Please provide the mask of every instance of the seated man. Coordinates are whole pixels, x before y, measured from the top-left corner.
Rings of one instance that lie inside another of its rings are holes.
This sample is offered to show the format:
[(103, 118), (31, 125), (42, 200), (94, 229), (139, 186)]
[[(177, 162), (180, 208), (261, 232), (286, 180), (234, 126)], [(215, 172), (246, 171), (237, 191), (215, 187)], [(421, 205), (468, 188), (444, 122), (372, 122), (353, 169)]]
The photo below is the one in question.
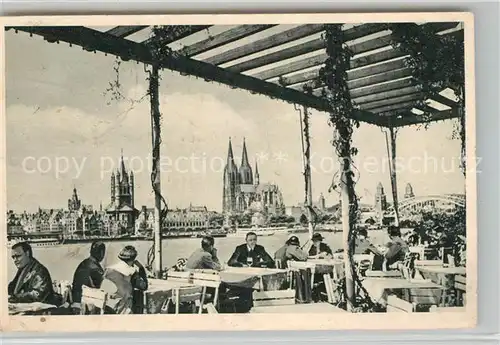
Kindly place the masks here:
[(323, 236), (319, 233), (315, 233), (312, 237), (312, 245), (308, 253), (309, 257), (314, 258), (325, 259), (329, 259), (333, 257), (333, 253), (331, 249), (327, 244), (322, 242), (324, 240)]
[(397, 262), (403, 262), (408, 251), (408, 246), (405, 241), (401, 237), (401, 233), (399, 228), (395, 226), (389, 226), (388, 230), (388, 234), (390, 238), (390, 242), (386, 244), (387, 250), (385, 254), (386, 268), (389, 269), (397, 269)]
[(187, 261), (185, 266), (186, 270), (203, 269), (210, 269), (220, 271), (222, 267), (217, 256), (217, 251), (214, 245), (214, 238), (209, 236), (203, 236), (201, 243), (201, 247), (191, 254)]
[(104, 271), (103, 267), (101, 265), (105, 255), (105, 244), (99, 241), (97, 241), (92, 243), (90, 250), (90, 256), (82, 261), (77, 267), (73, 276), (72, 293), (72, 301), (75, 303), (81, 303), (82, 286), (84, 285), (93, 288), (100, 288), (103, 279)]
[(9, 303), (23, 303), (40, 302), (50, 304), (59, 304), (60, 301), (55, 301), (55, 296), (53, 288), (53, 283), (49, 272), (46, 267), (33, 257), (33, 252), (29, 243), (25, 242), (20, 242), (11, 247), (11, 256), (18, 270), (13, 280), (8, 285)]
[(288, 261), (307, 261), (308, 257), (308, 254), (300, 248), (300, 242), (297, 236), (291, 236), (286, 242), (284, 246), (279, 249), (275, 254), (275, 260), (280, 262), (282, 268), (287, 268)]
[(239, 267), (260, 267), (275, 268), (275, 263), (271, 256), (268, 254), (263, 246), (257, 244), (257, 237), (256, 233), (252, 232), (248, 232), (246, 235), (246, 243), (241, 245), (237, 246), (234, 252), (230, 258), (228, 262), (228, 266)]

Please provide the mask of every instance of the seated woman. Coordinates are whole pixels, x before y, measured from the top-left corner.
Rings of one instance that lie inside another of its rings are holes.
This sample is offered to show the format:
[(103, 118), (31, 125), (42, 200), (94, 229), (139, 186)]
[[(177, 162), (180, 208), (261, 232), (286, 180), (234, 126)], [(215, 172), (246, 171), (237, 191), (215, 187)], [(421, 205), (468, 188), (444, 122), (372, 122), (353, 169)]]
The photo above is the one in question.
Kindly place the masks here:
[(119, 262), (109, 267), (105, 270), (103, 283), (100, 288), (108, 293), (108, 300), (107, 305), (112, 309), (113, 313), (120, 314), (131, 314), (134, 310), (134, 288), (144, 291), (147, 289), (147, 281), (141, 272), (141, 265), (136, 261), (137, 253), (136, 249), (132, 246), (127, 246), (118, 254)]

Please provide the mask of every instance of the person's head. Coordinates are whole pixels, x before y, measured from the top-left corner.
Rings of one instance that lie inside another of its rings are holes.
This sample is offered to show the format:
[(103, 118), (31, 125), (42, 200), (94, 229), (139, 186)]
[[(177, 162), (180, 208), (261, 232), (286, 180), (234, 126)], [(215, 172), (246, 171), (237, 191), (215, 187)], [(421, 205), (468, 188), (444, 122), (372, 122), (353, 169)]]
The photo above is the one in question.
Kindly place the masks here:
[(104, 259), (105, 253), (106, 248), (104, 243), (100, 241), (94, 241), (91, 245), (90, 252), (90, 256), (97, 260), (99, 262), (100, 262)]
[(17, 268), (21, 269), (28, 265), (31, 261), (33, 257), (33, 253), (31, 245), (27, 242), (19, 242), (12, 246), (11, 251), (11, 256)]
[(138, 254), (136, 249), (132, 246), (128, 245), (123, 248), (120, 253), (119, 252), (118, 258), (126, 263), (131, 266), (132, 266), (136, 259)]
[(204, 236), (202, 239), (201, 244), (201, 248), (205, 251), (209, 252), (213, 250), (214, 246), (214, 238), (210, 236)]
[(257, 234), (253, 232), (248, 232), (246, 235), (246, 241), (247, 245), (251, 248), (255, 247), (255, 246), (257, 242)]
[(388, 227), (388, 233), (389, 237), (393, 238), (394, 237), (401, 237), (401, 232), (399, 228), (399, 227), (391, 225), (391, 226)]
[(286, 244), (290, 246), (300, 246), (300, 242), (297, 236), (292, 236), (287, 240)]
[(366, 229), (364, 228), (360, 228), (362, 229), (359, 229), (357, 233), (357, 237), (360, 239), (366, 239), (368, 237), (368, 233)]
[(322, 235), (319, 233), (314, 233), (312, 237), (312, 241), (315, 246), (318, 247), (323, 240), (324, 239)]

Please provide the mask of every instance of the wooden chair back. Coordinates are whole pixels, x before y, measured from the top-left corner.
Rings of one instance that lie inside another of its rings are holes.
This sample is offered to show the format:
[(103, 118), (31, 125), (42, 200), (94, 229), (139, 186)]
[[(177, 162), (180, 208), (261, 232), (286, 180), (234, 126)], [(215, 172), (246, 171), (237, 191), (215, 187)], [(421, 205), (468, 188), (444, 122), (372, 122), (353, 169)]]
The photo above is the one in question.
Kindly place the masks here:
[(400, 312), (411, 313), (415, 311), (415, 305), (411, 303), (401, 299), (394, 295), (389, 295), (387, 299), (387, 312)]
[(442, 260), (415, 260), (415, 266), (441, 266), (443, 265)]
[(108, 296), (107, 293), (99, 289), (91, 288), (84, 285), (82, 288), (81, 309), (80, 310), (81, 315), (86, 315), (87, 309), (91, 309), (88, 307), (95, 307), (100, 309), (100, 314), (103, 315), (104, 313), (107, 300)]
[(466, 276), (464, 275), (456, 275), (455, 277), (454, 286), (457, 296), (458, 304), (464, 306), (466, 305)]
[(208, 314), (218, 314), (218, 312), (214, 305), (215, 304), (209, 303), (205, 306), (205, 307), (207, 311)]
[(207, 294), (207, 288), (211, 288), (215, 289), (213, 303), (214, 306), (218, 306), (219, 289), (221, 284), (221, 280), (220, 275), (216, 274), (201, 273), (193, 272), (191, 276), (191, 281), (190, 279), (191, 284), (202, 287), (202, 294), (200, 303), (202, 307), (199, 309), (199, 313), (202, 313), (203, 308)]
[(253, 301), (254, 307), (273, 306), (287, 305), (291, 305), (295, 304), (295, 297), (296, 293), (295, 290), (287, 289), (289, 290), (267, 291), (257, 291), (253, 292)]
[(191, 287), (182, 287), (176, 288), (172, 290), (172, 297), (168, 299), (162, 307), (162, 312), (165, 313), (167, 312), (171, 302), (175, 307), (175, 314), (179, 314), (180, 308), (181, 303), (193, 303), (193, 314), (195, 311), (197, 303), (202, 310), (201, 299), (203, 292), (203, 287), (199, 286), (193, 286)]
[(55, 292), (61, 295), (62, 297), (62, 305), (65, 306), (70, 306), (72, 303), (72, 283), (66, 280), (61, 280), (59, 281), (54, 281), (54, 284)]

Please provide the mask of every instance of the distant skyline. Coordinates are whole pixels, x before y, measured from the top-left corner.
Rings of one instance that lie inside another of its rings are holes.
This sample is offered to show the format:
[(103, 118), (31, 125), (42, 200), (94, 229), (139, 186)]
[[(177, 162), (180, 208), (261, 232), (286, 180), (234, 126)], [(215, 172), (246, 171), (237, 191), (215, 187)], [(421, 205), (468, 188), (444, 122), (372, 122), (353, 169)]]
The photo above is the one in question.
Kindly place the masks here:
[[(101, 163), (112, 158), (117, 164), (122, 148), (125, 158), (140, 157), (144, 163), (151, 154), (149, 98), (131, 108), (129, 101), (115, 101), (103, 94), (116, 77), (113, 70), (116, 58), (99, 53), (93, 54), (66, 44), (48, 44), (41, 37), (7, 31), (6, 37), (7, 175), (7, 209), (34, 211), (38, 208), (65, 208), (75, 185), (83, 203), (105, 207), (110, 201), (110, 172), (102, 172)], [(245, 136), (251, 166), (258, 160), (261, 181), (279, 184), (286, 206), (296, 205), (304, 200), (304, 182), (302, 171), (299, 116), (293, 105), (262, 96), (164, 70), (160, 83), (160, 107), (162, 114), (162, 155), (174, 161), (183, 156), (186, 163), (193, 158), (214, 162), (226, 158), (228, 140), (230, 136), (238, 165)], [(451, 138), (454, 119), (431, 124), (427, 130), (412, 126), (398, 130), (398, 156), (404, 163), (404, 169), (398, 173), (399, 198), (403, 197), (406, 184), (411, 183), (416, 195), (464, 193), (465, 181), (459, 167), (460, 141)], [(162, 173), (162, 191), (170, 207), (188, 207), (190, 203), (218, 211), (222, 208), (222, 171), (215, 169), (197, 173), (177, 170)], [(362, 124), (354, 133), (354, 146), (358, 148), (357, 166), (362, 168), (356, 190), (362, 202), (372, 204), (376, 186), (379, 180), (384, 186), (388, 201), (392, 201), (385, 138), (379, 127)], [(327, 124), (328, 114), (312, 111), (311, 115), (312, 174), (313, 196), (316, 201), (322, 192), (329, 206), (338, 202), (338, 194), (328, 192), (335, 171), (330, 164), (335, 158), (331, 144), (332, 130)], [(120, 72), (121, 91), (130, 99), (140, 99), (147, 90), (146, 75), (141, 64), (122, 62)], [(78, 170), (73, 164), (68, 172), (56, 178), (54, 171), (27, 173), (21, 165), (27, 156), (37, 160), (47, 156), (53, 163), (57, 157), (66, 157), (69, 162), (84, 162), (81, 174), (76, 178)], [(136, 171), (136, 208), (145, 205), (152, 206), (154, 198), (148, 171)], [(410, 168), (422, 170), (425, 158), (443, 161), (444, 166), (431, 167), (429, 172), (411, 172)]]

